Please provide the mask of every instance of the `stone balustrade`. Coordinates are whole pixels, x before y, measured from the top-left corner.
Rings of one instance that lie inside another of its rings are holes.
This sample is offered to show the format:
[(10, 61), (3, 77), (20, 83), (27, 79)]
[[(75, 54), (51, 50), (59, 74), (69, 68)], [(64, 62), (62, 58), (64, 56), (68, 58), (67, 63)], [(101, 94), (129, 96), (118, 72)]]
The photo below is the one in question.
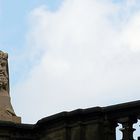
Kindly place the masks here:
[[(34, 125), (26, 124), (18, 124), (11, 122), (7, 122), (1, 121), (0, 124), (0, 140), (116, 140), (116, 129), (118, 125), (119, 124), (117, 123), (122, 124), (122, 128), (120, 128), (121, 133), (122, 131), (122, 140), (134, 140), (133, 136), (133, 132), (136, 130), (133, 128), (133, 124), (137, 123), (137, 122), (140, 117), (140, 101), (134, 101), (136, 102), (132, 102), (115, 105), (111, 106), (103, 107), (97, 107), (86, 109), (79, 109), (69, 112), (64, 112), (51, 116), (44, 118), (40, 120), (35, 124)], [(140, 137), (137, 139), (140, 140)]]

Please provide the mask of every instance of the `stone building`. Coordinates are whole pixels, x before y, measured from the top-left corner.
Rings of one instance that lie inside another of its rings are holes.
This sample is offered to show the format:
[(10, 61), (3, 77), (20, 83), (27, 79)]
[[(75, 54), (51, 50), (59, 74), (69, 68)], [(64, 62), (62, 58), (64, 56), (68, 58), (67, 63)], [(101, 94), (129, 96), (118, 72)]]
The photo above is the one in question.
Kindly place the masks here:
[(140, 101), (134, 101), (136, 102), (132, 102), (116, 105), (105, 107), (97, 107), (86, 109), (80, 109), (70, 112), (64, 112), (48, 117), (44, 118), (40, 120), (35, 124), (31, 125), (32, 124), (28, 124), (16, 123), (8, 121), (0, 121), (0, 140), (116, 140), (116, 128), (118, 123), (122, 124), (122, 140), (134, 140), (133, 137), (133, 132), (135, 129), (133, 128), (133, 124), (136, 123), (140, 116)]

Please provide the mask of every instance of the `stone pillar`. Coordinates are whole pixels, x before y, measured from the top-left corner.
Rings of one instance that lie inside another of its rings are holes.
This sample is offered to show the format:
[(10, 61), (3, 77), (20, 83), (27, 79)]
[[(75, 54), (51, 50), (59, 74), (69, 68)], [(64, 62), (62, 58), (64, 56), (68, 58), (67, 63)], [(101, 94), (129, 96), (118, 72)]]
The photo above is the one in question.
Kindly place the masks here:
[(3, 121), (9, 121), (17, 123), (21, 123), (21, 118), (16, 116), (16, 115), (11, 104), (11, 103), (10, 99), (11, 101), (9, 90), (9, 79), (8, 64), (8, 54), (1, 51), (0, 52), (0, 120)]

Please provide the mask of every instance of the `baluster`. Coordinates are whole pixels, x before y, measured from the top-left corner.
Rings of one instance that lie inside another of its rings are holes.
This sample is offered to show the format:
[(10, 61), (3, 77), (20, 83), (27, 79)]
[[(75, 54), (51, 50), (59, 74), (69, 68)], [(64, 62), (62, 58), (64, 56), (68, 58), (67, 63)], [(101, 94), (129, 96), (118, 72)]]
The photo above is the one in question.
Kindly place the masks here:
[(124, 119), (120, 119), (119, 122), (120, 123), (122, 124), (122, 128), (120, 129), (122, 133), (122, 140), (134, 140), (133, 136), (133, 132), (136, 130), (133, 128), (133, 124), (137, 122), (137, 119), (135, 118), (122, 118)]

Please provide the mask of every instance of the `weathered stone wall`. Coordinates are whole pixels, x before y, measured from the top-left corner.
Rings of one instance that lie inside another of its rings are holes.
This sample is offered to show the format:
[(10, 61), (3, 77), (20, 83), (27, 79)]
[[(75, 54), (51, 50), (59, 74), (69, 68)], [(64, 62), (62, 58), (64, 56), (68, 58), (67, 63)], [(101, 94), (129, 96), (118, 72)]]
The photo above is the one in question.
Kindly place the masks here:
[(55, 115), (41, 120), (36, 124), (36, 128), (35, 128), (38, 134), (37, 137), (38, 140), (94, 140), (104, 140), (105, 137), (103, 136), (105, 135), (104, 130), (104, 118), (102, 114), (102, 109), (98, 107), (90, 110), (78, 110), (71, 112), (68, 113), (66, 112)]
[(0, 122), (0, 140), (94, 140), (104, 140), (103, 137), (104, 130), (103, 132), (104, 121), (103, 121), (101, 116), (102, 112), (101, 112), (100, 108), (95, 108), (90, 112), (86, 112), (83, 110), (78, 110), (71, 112), (65, 112), (54, 115), (43, 119), (37, 122), (38, 123), (34, 125), (24, 124), (20, 124), (9, 122)]
[(18, 124), (10, 122), (4, 121), (0, 121), (0, 140), (34, 140), (34, 139), (33, 135), (34, 136), (32, 131), (33, 129), (33, 125), (25, 124), (27, 125), (23, 124)]
[(140, 101), (135, 101), (137, 102), (128, 103), (100, 108), (102, 107), (98, 107), (87, 109), (81, 109), (70, 112), (63, 112), (43, 119), (38, 121), (37, 123), (33, 125), (27, 124), (21, 124), (12, 122), (4, 121), (0, 121), (0, 140), (116, 140), (116, 134), (115, 130), (116, 130), (117, 123), (121, 123), (122, 125), (122, 139), (125, 140), (134, 140), (133, 137), (133, 131), (136, 129), (133, 129), (133, 124), (137, 122), (137, 119), (140, 119)]
[(102, 135), (103, 136), (102, 132), (103, 132), (102, 128), (102, 124), (97, 121), (93, 122), (88, 122), (88, 124), (79, 122), (74, 124), (72, 125), (74, 126), (68, 126), (60, 128), (54, 129), (52, 129), (44, 131), (45, 132), (41, 134), (39, 139), (42, 140), (94, 140), (92, 139), (97, 140), (103, 140), (103, 139)]

